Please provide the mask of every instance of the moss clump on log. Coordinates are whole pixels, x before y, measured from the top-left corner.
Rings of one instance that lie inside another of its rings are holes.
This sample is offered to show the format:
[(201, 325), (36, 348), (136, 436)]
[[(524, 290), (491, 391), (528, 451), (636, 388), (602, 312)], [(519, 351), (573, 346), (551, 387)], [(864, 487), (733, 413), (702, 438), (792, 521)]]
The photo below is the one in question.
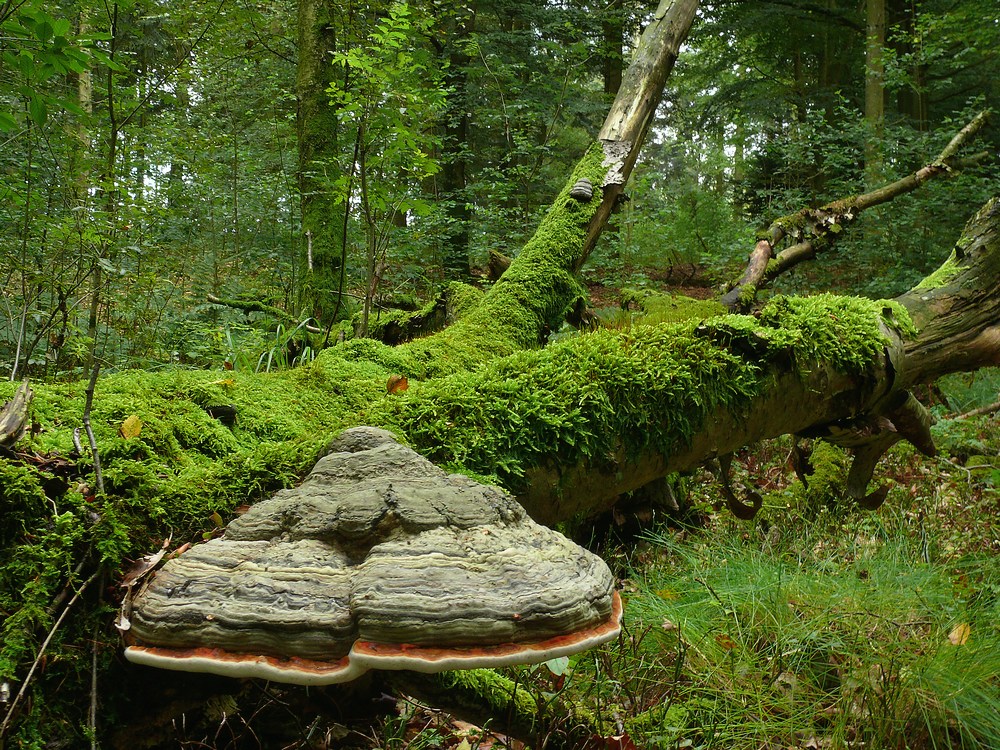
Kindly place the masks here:
[(949, 257), (939, 268), (919, 282), (912, 291), (916, 292), (944, 287), (957, 275), (964, 269), (958, 261), (956, 252), (953, 250)]
[(583, 292), (572, 271), (574, 260), (582, 251), (588, 225), (601, 202), (600, 190), (590, 201), (582, 202), (569, 197), (569, 190), (577, 179), (586, 178), (596, 185), (602, 184), (606, 171), (603, 147), (596, 142), (588, 150), (541, 222), (535, 234), (518, 255), (518, 259), (470, 312), (438, 335), (401, 345), (392, 359), (393, 369), (412, 378), (430, 378), (461, 370), (472, 370), (487, 362), (538, 346), (540, 333), (546, 329), (557, 330), (565, 317), (567, 310)]
[(877, 363), (884, 352), (888, 309), (905, 330), (911, 330), (905, 311), (893, 303), (827, 295), (806, 298), (775, 298), (758, 317), (725, 314), (703, 321), (635, 327), (627, 331), (599, 331), (533, 351), (523, 351), (475, 370), (412, 385), (400, 398), (381, 400), (364, 413), (365, 422), (392, 428), (434, 461), (481, 475), (495, 474), (502, 484), (518, 493), (527, 469), (550, 462), (560, 465), (602, 461), (623, 446), (632, 455), (651, 449), (667, 455), (686, 445), (708, 415), (721, 408), (738, 415), (769, 383), (768, 364), (781, 359), (793, 363), (827, 363), (845, 373), (860, 374)]

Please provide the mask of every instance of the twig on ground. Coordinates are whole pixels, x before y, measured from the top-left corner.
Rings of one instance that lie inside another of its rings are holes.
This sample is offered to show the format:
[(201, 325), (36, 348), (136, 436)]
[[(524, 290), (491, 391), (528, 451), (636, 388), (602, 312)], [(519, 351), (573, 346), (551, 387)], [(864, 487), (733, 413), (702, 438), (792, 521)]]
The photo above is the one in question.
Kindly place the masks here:
[(83, 593), (93, 581), (97, 579), (102, 571), (98, 570), (87, 579), (74, 594), (53, 625), (42, 644), (34, 661), (23, 681), (20, 689), (10, 705), (2, 723), (0, 723), (0, 740), (4, 736), (15, 713), (15, 709), (26, 692), (46, 650), (49, 644), (65, 618)]
[(957, 420), (986, 415), (990, 415), (1000, 411), (1000, 401), (998, 401), (989, 405), (970, 410), (951, 418), (951, 419)]
[(93, 458), (97, 493), (104, 496), (104, 487), (98, 448), (91, 424), (90, 417), (96, 381), (100, 370), (100, 365), (95, 361), (93, 365), (90, 378), (86, 392), (85, 408), (83, 414), (83, 425), (87, 435)]

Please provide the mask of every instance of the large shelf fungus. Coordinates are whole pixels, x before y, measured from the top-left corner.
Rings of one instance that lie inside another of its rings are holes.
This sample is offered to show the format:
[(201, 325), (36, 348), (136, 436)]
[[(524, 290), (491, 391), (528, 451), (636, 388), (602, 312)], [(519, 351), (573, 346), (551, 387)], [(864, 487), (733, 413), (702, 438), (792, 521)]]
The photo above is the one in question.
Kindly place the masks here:
[(622, 606), (605, 563), (554, 531), (533, 522), (516, 502), (501, 490), (444, 472), (382, 430), (358, 427), (342, 434), (301, 485), (257, 504), (230, 524), (225, 534), (165, 563), (126, 604), (126, 656), (132, 662), (165, 668), (312, 685), (348, 681), (371, 669), (407, 669), (426, 672), (536, 662), (581, 651), (611, 639), (618, 633)]

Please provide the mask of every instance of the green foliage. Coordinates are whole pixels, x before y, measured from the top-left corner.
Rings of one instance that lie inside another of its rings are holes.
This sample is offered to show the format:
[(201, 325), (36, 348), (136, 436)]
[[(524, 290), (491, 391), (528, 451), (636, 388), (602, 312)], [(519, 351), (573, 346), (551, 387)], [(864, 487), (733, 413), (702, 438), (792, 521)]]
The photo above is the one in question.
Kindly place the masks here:
[(995, 403), (1000, 397), (1000, 368), (984, 368), (973, 373), (959, 373), (943, 377), (937, 381), (937, 385), (946, 398), (948, 406), (952, 412), (961, 413)]
[(725, 171), (730, 159), (720, 151), (700, 151), (699, 147), (675, 142), (650, 144), (630, 183), (629, 198), (613, 221), (615, 231), (604, 238), (584, 272), (590, 278), (617, 286), (650, 286), (660, 278), (675, 283), (693, 276), (699, 268), (711, 274), (720, 273), (745, 256), (753, 245), (752, 228), (726, 195)]
[(0, 34), (3, 38), (1, 55), (4, 67), (9, 74), (17, 77), (16, 90), (25, 107), (24, 113), (0, 110), (0, 132), (9, 132), (18, 127), (20, 115), (39, 128), (45, 127), (51, 109), (61, 109), (83, 117), (85, 113), (76, 102), (51, 93), (46, 86), (52, 79), (70, 74), (79, 74), (96, 63), (120, 69), (96, 43), (107, 38), (101, 35), (86, 36), (74, 34), (69, 21), (52, 15), (36, 2), (23, 2), (15, 4), (5, 4), (0, 10)]
[(418, 12), (405, 2), (393, 2), (386, 15), (370, 29), (367, 41), (333, 53), (333, 63), (338, 69), (337, 81), (326, 90), (341, 127), (348, 131), (355, 147), (328, 188), (336, 205), (359, 201), (364, 237), (365, 293), (360, 332), (367, 336), (370, 310), (385, 271), (387, 254), (399, 217), (427, 215), (431, 207), (419, 194), (420, 183), (441, 169), (432, 152), (439, 146), (439, 138), (429, 126), (437, 121), (444, 109), (446, 95), (436, 59), (425, 46), (434, 20)]

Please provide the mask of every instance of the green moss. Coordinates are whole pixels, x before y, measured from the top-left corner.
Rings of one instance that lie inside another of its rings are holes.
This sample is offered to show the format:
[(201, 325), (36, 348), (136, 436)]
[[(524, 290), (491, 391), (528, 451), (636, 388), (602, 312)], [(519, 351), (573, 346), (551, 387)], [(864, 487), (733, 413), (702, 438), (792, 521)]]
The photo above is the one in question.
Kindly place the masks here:
[(582, 252), (587, 227), (601, 200), (601, 191), (597, 189), (591, 201), (582, 202), (569, 198), (569, 190), (578, 179), (587, 178), (596, 186), (602, 183), (607, 170), (603, 165), (604, 153), (600, 143), (594, 143), (582, 158), (531, 239), (523, 248), (513, 264), (477, 305), (456, 323), (437, 335), (400, 346), (410, 358), (400, 372), (411, 377), (423, 378), (441, 375), (460, 369), (473, 369), (489, 361), (512, 354), (520, 350), (539, 347), (541, 334), (545, 329), (558, 330), (570, 305), (580, 295), (581, 289), (571, 270)]
[(915, 336), (915, 328), (909, 315), (901, 305), (890, 301), (822, 294), (809, 297), (779, 297), (772, 300), (761, 310), (760, 323), (775, 330), (779, 337), (795, 347), (799, 359), (812, 359), (835, 362), (843, 372), (861, 374), (871, 365), (884, 349), (884, 339), (878, 328), (880, 322), (897, 328), (903, 336)]
[(602, 462), (623, 444), (630, 453), (652, 448), (669, 455), (687, 444), (709, 414), (722, 407), (738, 415), (769, 382), (768, 365), (776, 361), (804, 367), (820, 361), (847, 373), (865, 373), (882, 359), (885, 343), (880, 329), (887, 308), (884, 302), (822, 295), (805, 299), (775, 298), (759, 316), (724, 315), (685, 323), (635, 327), (625, 331), (603, 330), (554, 344), (541, 351), (524, 351), (473, 370), (413, 385), (401, 397), (376, 402), (365, 414), (365, 421), (389, 427), (437, 462), (497, 476), (509, 489), (520, 489), (526, 469), (553, 460), (569, 466), (585, 460)]
[(485, 293), (482, 289), (462, 282), (453, 281), (449, 283), (447, 287), (448, 313), (449, 319), (453, 321), (463, 318), (475, 309), (484, 299)]
[(509, 712), (512, 702), (515, 715), (525, 718), (537, 717), (539, 708), (529, 691), (524, 686), (519, 687), (514, 681), (490, 669), (473, 669), (442, 673), (439, 680), (445, 688), (472, 695), (481, 700), (485, 699), (496, 715), (505, 715)]
[[(404, 326), (413, 317), (420, 314), (422, 310), (414, 311), (399, 309), (376, 309), (370, 313), (368, 328), (368, 334), (371, 338), (380, 340), (384, 339), (383, 332), (387, 326), (396, 325)], [(354, 315), (352, 320), (354, 331), (360, 330), (363, 313), (359, 311)]]
[(746, 284), (740, 289), (739, 296), (739, 303), (745, 308), (751, 305), (755, 301), (757, 293), (757, 287), (752, 284)]
[(800, 483), (794, 485), (793, 492), (806, 508), (814, 512), (821, 509), (835, 506), (843, 496), (849, 467), (849, 457), (843, 449), (823, 441), (813, 441), (811, 455), (809, 460), (813, 473), (807, 477), (807, 485)]
[(643, 313), (632, 318), (634, 323), (652, 325), (663, 323), (677, 323), (694, 319), (702, 320), (726, 313), (726, 308), (715, 299), (700, 300), (682, 295), (670, 294), (658, 294), (652, 293), (635, 298)]
[(948, 284), (964, 268), (959, 264), (956, 253), (953, 249), (951, 254), (940, 267), (922, 280), (914, 287), (913, 291), (918, 291), (935, 289), (940, 288)]

